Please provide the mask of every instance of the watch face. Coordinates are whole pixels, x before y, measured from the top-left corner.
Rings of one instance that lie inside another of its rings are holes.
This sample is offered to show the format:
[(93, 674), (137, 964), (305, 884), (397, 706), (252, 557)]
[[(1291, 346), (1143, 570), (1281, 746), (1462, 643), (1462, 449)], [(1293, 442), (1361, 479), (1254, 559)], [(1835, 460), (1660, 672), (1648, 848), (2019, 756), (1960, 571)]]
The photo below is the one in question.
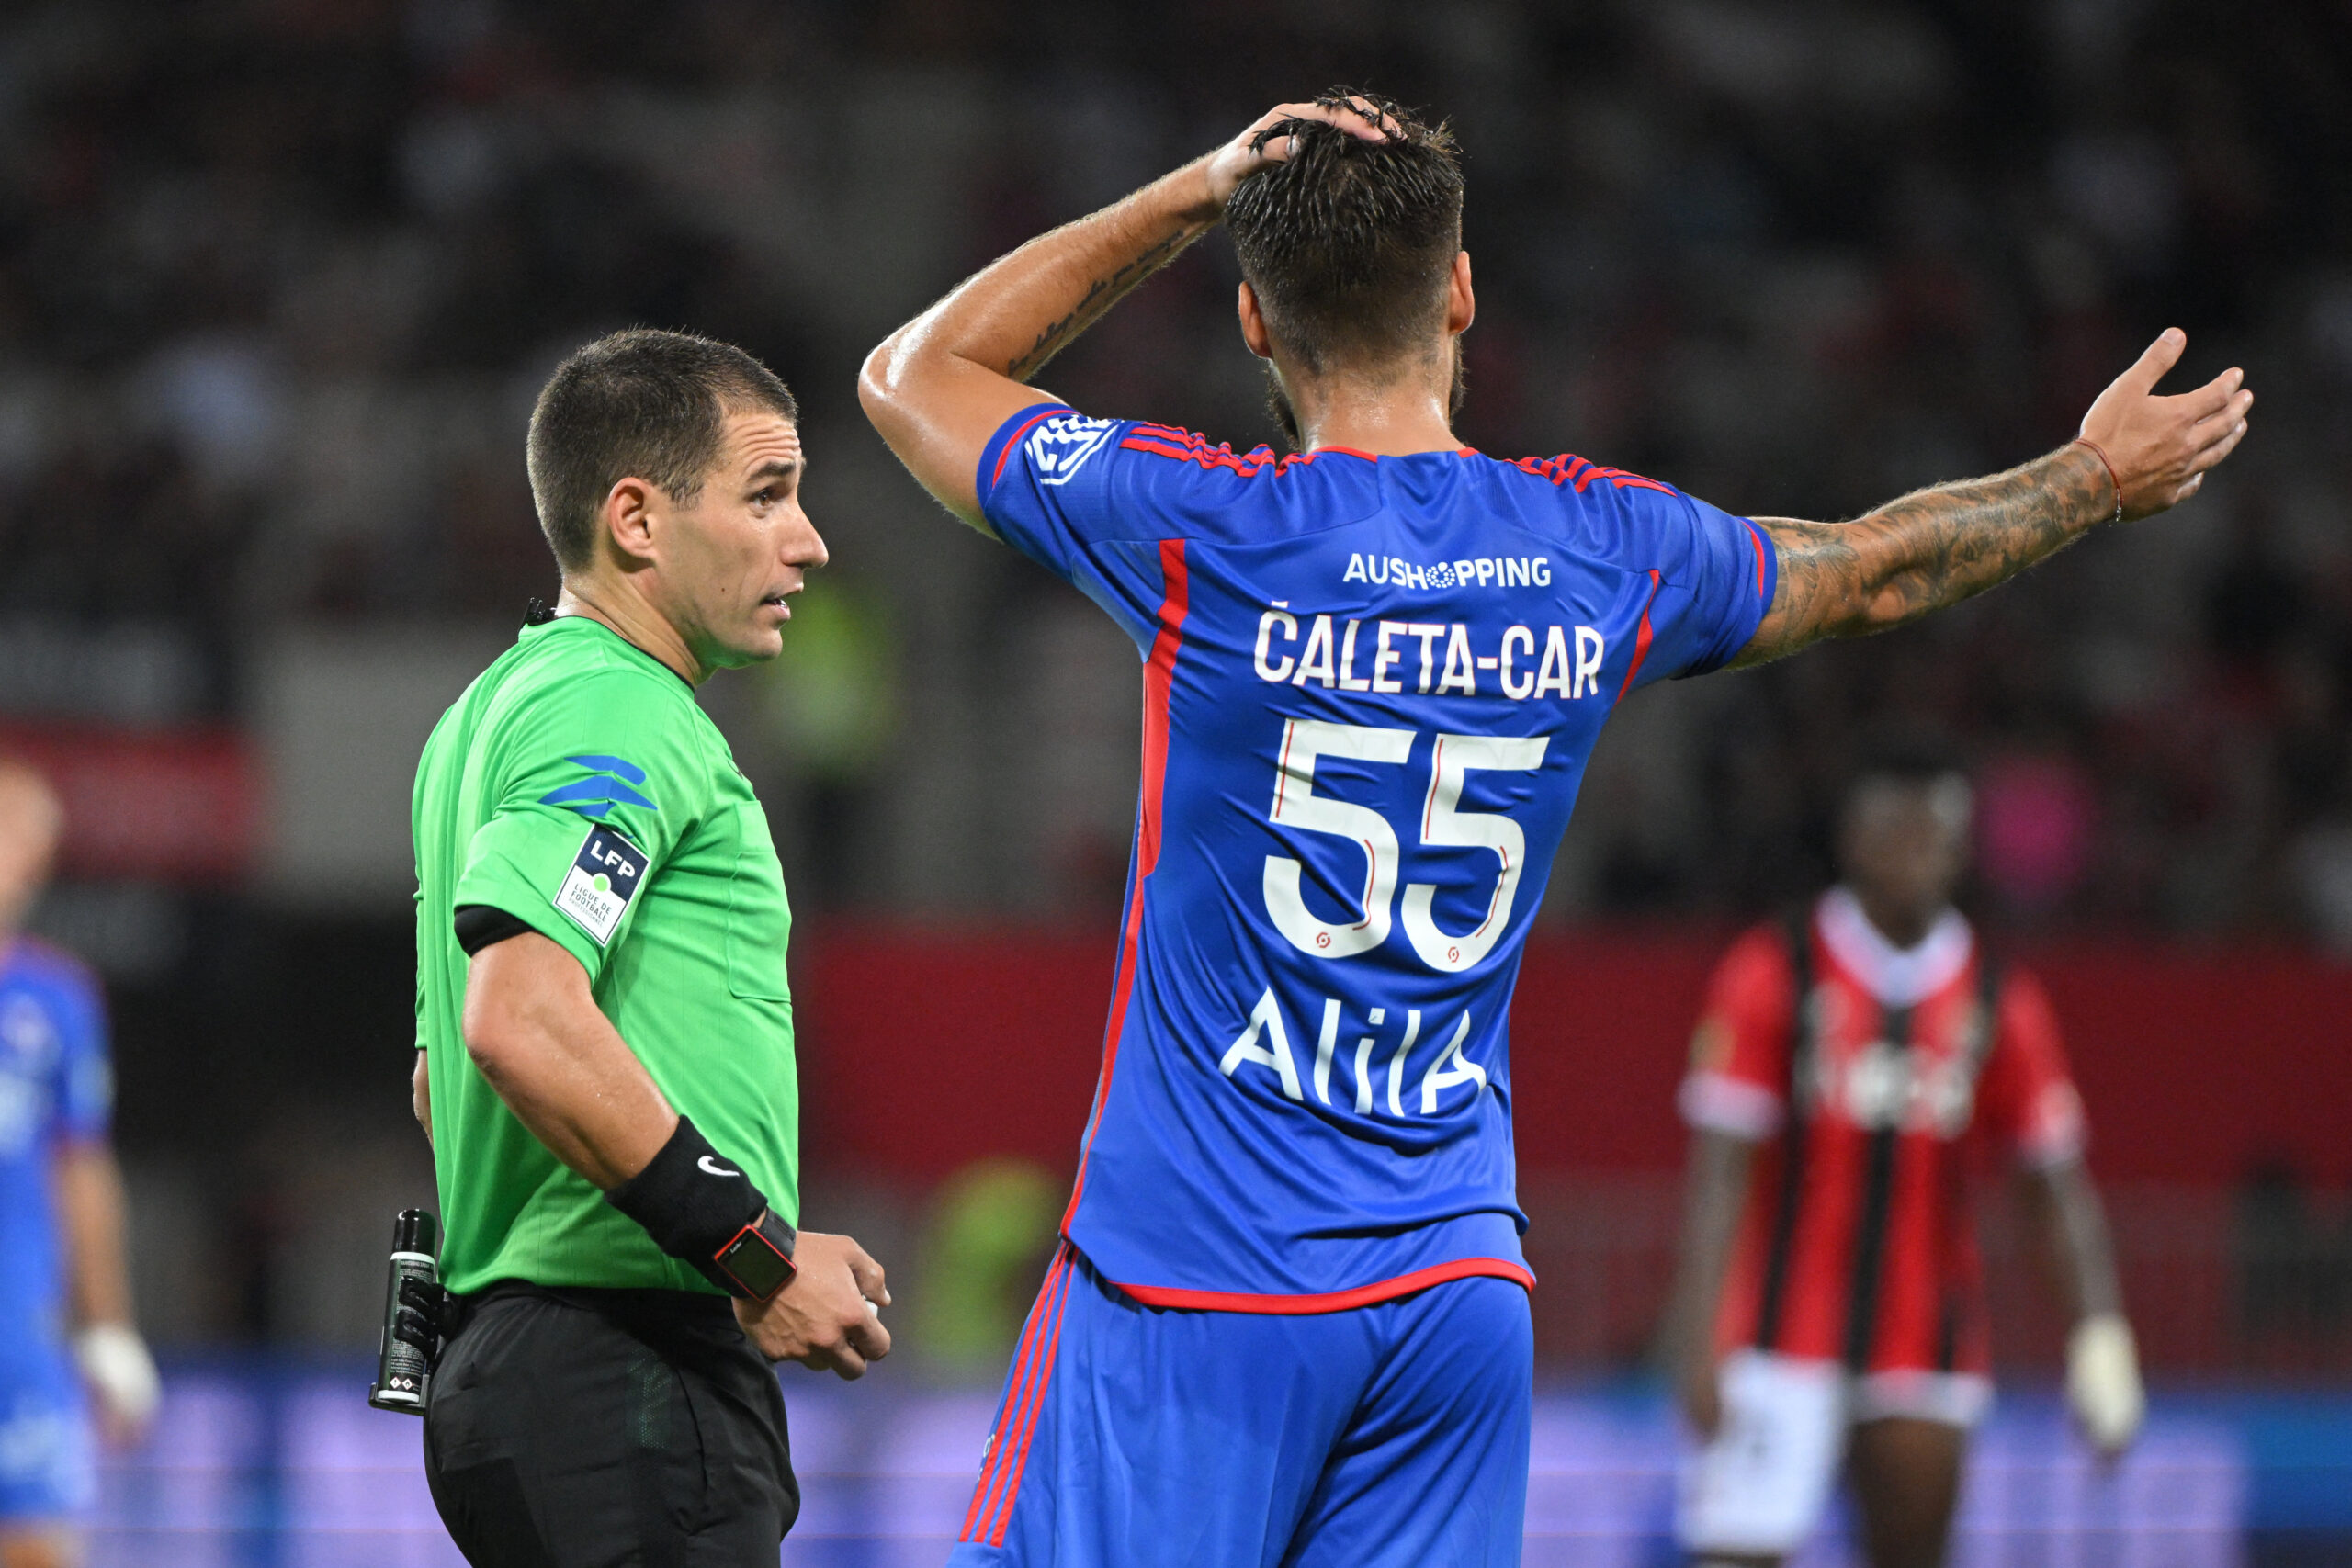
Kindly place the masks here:
[(746, 1230), (718, 1255), (716, 1261), (719, 1268), (739, 1282), (752, 1298), (763, 1301), (769, 1299), (793, 1276), (794, 1265), (767, 1239), (755, 1231)]

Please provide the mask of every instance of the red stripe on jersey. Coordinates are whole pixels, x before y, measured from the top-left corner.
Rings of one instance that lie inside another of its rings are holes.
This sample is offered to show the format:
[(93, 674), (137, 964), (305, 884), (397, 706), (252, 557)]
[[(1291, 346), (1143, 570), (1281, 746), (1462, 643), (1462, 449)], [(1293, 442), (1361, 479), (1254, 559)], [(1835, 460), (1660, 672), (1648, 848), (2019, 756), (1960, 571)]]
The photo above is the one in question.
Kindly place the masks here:
[(1522, 1265), (1499, 1258), (1470, 1258), (1437, 1265), (1382, 1281), (1341, 1292), (1295, 1295), (1263, 1294), (1184, 1290), (1119, 1283), (1117, 1288), (1142, 1304), (1152, 1307), (1283, 1315), (1303, 1315), (1351, 1310), (1391, 1300), (1439, 1284), (1464, 1278), (1490, 1277), (1509, 1280), (1532, 1292), (1535, 1277)]
[(1075, 1217), (1085, 1186), (1088, 1155), (1099, 1126), (1120, 1042), (1138, 955), (1140, 921), (1144, 893), (1141, 846), (1139, 836), (1136, 879), (1123, 927), (1111, 1011), (1096, 1092), (1082, 1142), (1080, 1161), (1071, 1195), (1059, 1225), (1066, 1236)]
[(1042, 410), (1022, 424), (1004, 444), (989, 481), (991, 491), (1001, 480), (1011, 456), (1031, 429), (1040, 423), (1059, 413), (1073, 412), (1062, 405), (1056, 405)]
[(1618, 468), (1594, 465), (1574, 455), (1563, 454), (1547, 459), (1526, 457), (1515, 460), (1510, 465), (1532, 475), (1549, 479), (1555, 486), (1570, 485), (1580, 494), (1593, 480), (1606, 479), (1616, 488), (1644, 488), (1668, 494), (1679, 494), (1672, 487)]
[[(1045, 1341), (1033, 1392), (1010, 1461), (1009, 1481), (1001, 1497), (992, 1529), (984, 1518), (983, 1528), (990, 1546), (1001, 1549), (1022, 1481), (1033, 1437), (1055, 1368), (1070, 1271), (1066, 1266), (1061, 1272), (1047, 1315), (1051, 1328)], [(1062, 1251), (1066, 1258), (1069, 1249), (1066, 1245)]]
[(1136, 429), (1123, 438), (1120, 444), (1123, 449), (1142, 451), (1182, 460), (1189, 460), (1193, 455), (1189, 446), (1155, 435), (1146, 435)]
[(1065, 1266), (1068, 1248), (1057, 1247), (1026, 1323), (1009, 1377), (999, 1417), (958, 1540), (973, 1540), (983, 1517), (983, 1510), (997, 1490), (1004, 1473), (1004, 1461), (1010, 1450), (1009, 1434), (1016, 1428), (1035, 1363), (1035, 1354), (1056, 1284)]
[(1121, 441), (1122, 449), (1141, 451), (1184, 461), (1193, 460), (1195, 451), (1188, 446), (1171, 443), (1159, 438), (1132, 434)]
[(1747, 523), (1757, 558), (1757, 588), (1760, 599), (1766, 593), (1766, 579), (1768, 565), (1764, 538), (1761, 531), (1752, 521)]
[(1587, 466), (1584, 460), (1570, 455), (1564, 454), (1549, 458), (1524, 457), (1511, 461), (1510, 465), (1533, 476), (1545, 479), (1556, 487), (1569, 480), (1578, 469)]
[(1650, 612), (1661, 585), (1661, 574), (1658, 569), (1650, 569), (1651, 589), (1637, 626), (1634, 651), (1620, 692), (1620, 701), (1628, 694), (1650, 648), (1653, 637)]
[(1188, 608), (1188, 579), (1183, 539), (1160, 542), (1164, 598), (1158, 615), (1159, 626), (1145, 671), (1145, 705), (1140, 807), (1133, 887), (1125, 918), (1097, 1092), (1082, 1145), (1080, 1168), (1061, 1224), (1066, 1235), (1084, 1191), (1087, 1160), (1109, 1091), (1136, 967), (1145, 884), (1157, 863), (1160, 841), (1162, 795), (1169, 742), (1169, 712), (1173, 670), (1182, 644), (1182, 628)]
[(1163, 603), (1159, 613), (1159, 626), (1146, 670), (1146, 720), (1142, 762), (1142, 821), (1139, 838), (1139, 877), (1148, 875), (1156, 867), (1160, 840), (1162, 794), (1169, 743), (1170, 706), (1173, 670), (1182, 644), (1182, 628), (1188, 612), (1189, 586), (1185, 540), (1162, 540), (1159, 550), (1163, 579)]
[(1180, 446), (1160, 440), (1131, 434), (1119, 444), (1125, 449), (1143, 452), (1180, 461), (1194, 463), (1207, 470), (1227, 468), (1248, 479), (1270, 468), (1280, 469), (1282, 466), (1270, 451), (1260, 449), (1238, 456), (1224, 446), (1210, 448), (1203, 437), (1192, 436), (1188, 444)]

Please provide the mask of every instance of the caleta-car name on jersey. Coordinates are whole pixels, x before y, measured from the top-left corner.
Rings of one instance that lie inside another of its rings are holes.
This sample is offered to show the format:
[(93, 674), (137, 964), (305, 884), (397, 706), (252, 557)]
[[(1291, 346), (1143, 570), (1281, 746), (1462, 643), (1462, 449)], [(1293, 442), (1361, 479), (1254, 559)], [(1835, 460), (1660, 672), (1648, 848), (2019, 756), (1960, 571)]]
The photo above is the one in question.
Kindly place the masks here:
[(1479, 651), (1470, 626), (1461, 622), (1342, 619), (1329, 614), (1293, 613), (1288, 600), (1276, 600), (1261, 615), (1252, 665), (1261, 682), (1352, 692), (1476, 696), (1491, 689), (1512, 700), (1575, 699), (1597, 693), (1608, 647), (1602, 633), (1589, 626), (1505, 626), (1493, 651)]

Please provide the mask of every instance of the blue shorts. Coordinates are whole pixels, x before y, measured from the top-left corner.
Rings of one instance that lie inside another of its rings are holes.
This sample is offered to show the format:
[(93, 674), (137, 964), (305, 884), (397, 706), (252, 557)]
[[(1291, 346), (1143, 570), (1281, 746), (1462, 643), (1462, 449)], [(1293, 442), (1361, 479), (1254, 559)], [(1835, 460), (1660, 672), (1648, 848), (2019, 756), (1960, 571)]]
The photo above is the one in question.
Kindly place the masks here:
[(47, 1348), (20, 1347), (0, 1358), (0, 1526), (71, 1518), (89, 1507), (96, 1496), (93, 1432), (77, 1373), (64, 1357)]
[(1533, 1337), (1527, 1294), (1520, 1283), (1495, 1278), (1463, 1279), (1372, 1306), (1306, 1316), (1147, 1308), (1118, 1292), (1065, 1244), (1031, 1314), (950, 1568), (1308, 1568), (1312, 1565), (1515, 1565), (1521, 1559), (1531, 1434)]

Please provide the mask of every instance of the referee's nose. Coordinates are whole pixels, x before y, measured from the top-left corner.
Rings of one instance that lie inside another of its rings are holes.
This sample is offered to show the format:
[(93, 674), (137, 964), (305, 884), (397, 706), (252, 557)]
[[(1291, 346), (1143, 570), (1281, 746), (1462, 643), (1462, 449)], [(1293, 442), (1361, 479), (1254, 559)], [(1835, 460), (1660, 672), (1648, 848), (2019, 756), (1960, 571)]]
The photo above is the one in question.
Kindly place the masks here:
[(804, 510), (796, 503), (791, 509), (782, 538), (782, 558), (786, 565), (805, 570), (820, 568), (828, 564), (830, 557), (826, 545)]

